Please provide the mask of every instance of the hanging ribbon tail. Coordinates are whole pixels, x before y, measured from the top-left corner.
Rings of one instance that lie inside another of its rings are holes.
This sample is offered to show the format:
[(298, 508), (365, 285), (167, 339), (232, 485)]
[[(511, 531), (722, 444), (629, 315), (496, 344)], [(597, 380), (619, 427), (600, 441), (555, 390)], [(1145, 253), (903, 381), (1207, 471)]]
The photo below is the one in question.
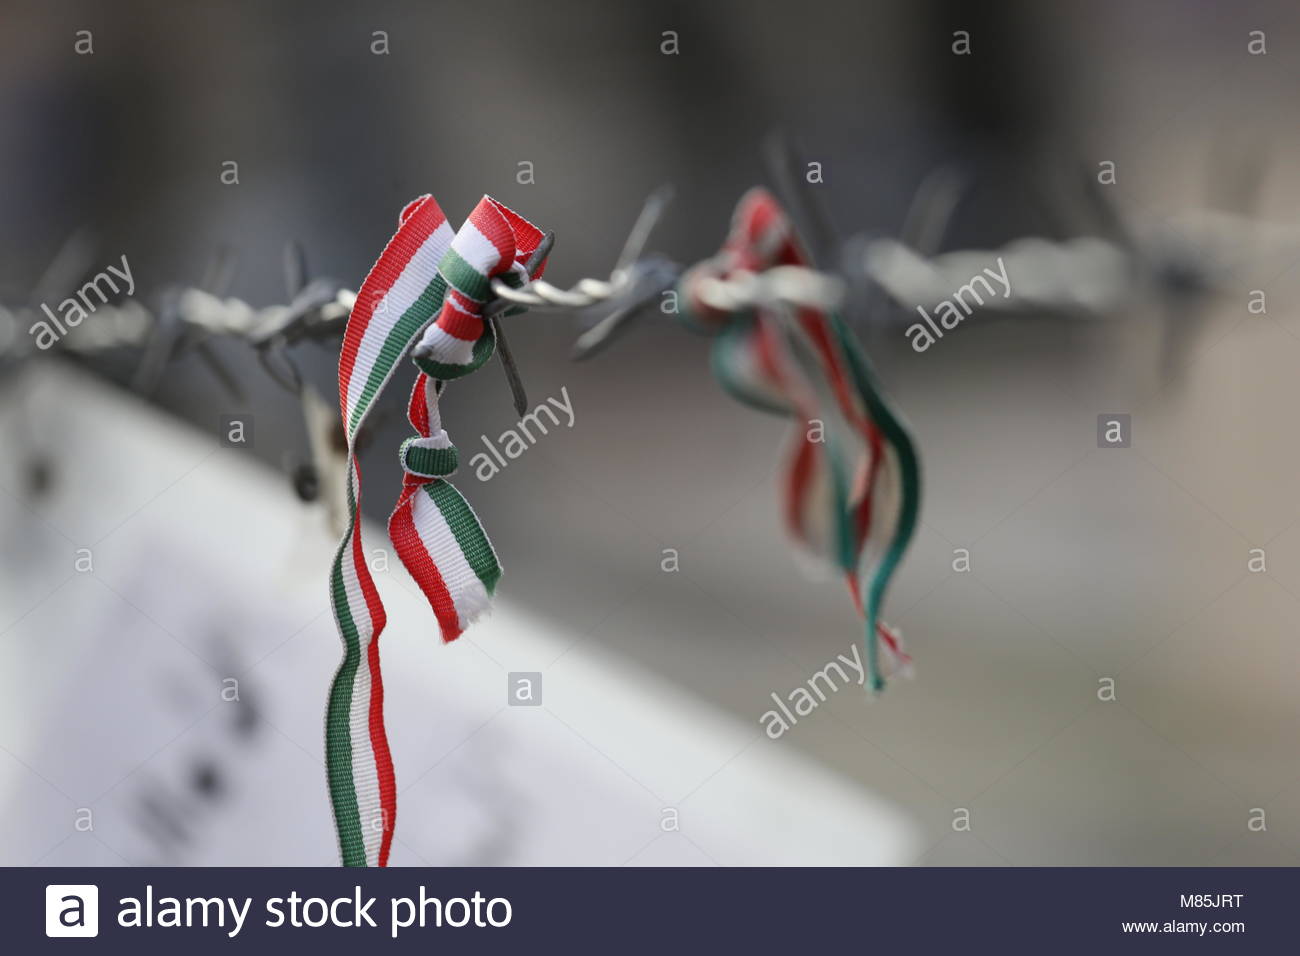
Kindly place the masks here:
[[(783, 482), (785, 524), (797, 546), (844, 574), (854, 603), (866, 623), (865, 638), (871, 686), (881, 690), (887, 677), (911, 664), (898, 633), (879, 620), (888, 585), (912, 537), (920, 505), (919, 463), (909, 433), (882, 394), (858, 342), (839, 317), (811, 308), (792, 308), (784, 315), (775, 306), (739, 316), (710, 306), (699, 293), (701, 282), (786, 265), (807, 265), (809, 260), (786, 214), (768, 191), (754, 188), (742, 198), (733, 217), (730, 233), (718, 255), (687, 272), (682, 281), (684, 317), (692, 327), (718, 335), (712, 354), (713, 372), (728, 394), (750, 406), (791, 417), (796, 427)], [(866, 575), (865, 601), (860, 579)]]
[[(383, 687), (378, 643), (387, 620), (362, 545), (360, 521), (361, 477), (356, 455), (357, 435), (403, 357), (438, 321), (440, 379), (468, 373), (490, 357), (493, 345), (489, 327), (472, 315), (476, 292), (486, 295), (492, 276), (517, 272), (514, 260), (536, 248), (542, 233), (500, 204), (485, 197), (459, 232), (454, 232), (432, 196), (422, 196), (402, 210), (397, 231), (363, 282), (347, 324), (339, 364), (340, 411), (348, 443), (347, 526), (330, 571), (331, 602), (344, 653), (330, 690), (325, 723), (326, 771), (341, 857), (344, 866), (387, 866), (396, 818), (396, 784), (383, 718)], [(451, 640), (485, 607), (501, 572), (494, 553), (469, 505), (443, 477), (455, 471), (456, 456), (437, 415), (438, 385), (425, 367), (417, 381), (410, 414), (419, 435), (401, 446), (404, 486), (389, 526), (399, 556), (429, 598), (444, 638)], [(488, 263), (487, 245), (496, 256)]]
[(492, 282), (499, 279), (516, 286), (543, 274), (544, 261), (529, 275), (526, 264), (543, 239), (543, 231), (491, 197), (483, 197), (452, 240), (438, 267), (449, 286), (436, 320), (424, 331), (414, 362), (420, 370), (411, 398), (408, 416), (418, 435), (404, 442), (400, 459), (405, 473), (403, 490), (388, 526), (396, 552), (429, 601), (446, 642), (456, 639), (475, 619), (487, 612), (502, 570), (496, 554), (475, 513), (461, 494), (446, 480), (458, 467), (457, 451), (442, 426), (438, 402), (445, 381), (468, 374), (486, 362), (495, 348), (494, 328), (483, 316), (484, 307), (493, 299)]
[(434, 315), (446, 288), (437, 268), (454, 235), (435, 199), (425, 195), (408, 205), (401, 214), (399, 228), (364, 281), (347, 324), (339, 364), (340, 411), (348, 443), (347, 525), (330, 573), (331, 602), (344, 653), (329, 694), (325, 724), (325, 745), (327, 776), (341, 857), (344, 866), (383, 866), (387, 863), (396, 815), (395, 779), (383, 719), (383, 687), (379, 657), (379, 639), (387, 620), (362, 545), (360, 523), (361, 476), (355, 448), (359, 430), (408, 347)]
[(389, 521), (389, 534), (397, 554), (430, 603), (445, 643), (454, 640), (476, 619), (487, 611), (502, 571), (496, 554), (469, 503), (445, 478), (456, 471), (459, 454), (438, 421), (438, 382), (421, 372), (412, 391), (409, 417), (419, 436), (403, 442), (399, 454), (405, 474), (403, 490)]
[[(878, 443), (871, 462), (875, 475), (860, 505), (859, 530), (861, 553), (865, 556), (860, 569), (855, 567), (852, 588), (858, 594), (857, 575), (866, 572), (869, 580), (865, 612), (869, 652), (885, 651), (885, 655), (868, 656), (874, 689), (884, 688), (885, 678), (899, 670), (910, 671), (911, 657), (903, 651), (900, 633), (886, 626), (880, 617), (889, 584), (905, 554), (918, 524), (921, 492), (920, 459), (909, 430), (885, 398), (862, 349), (846, 324), (838, 316), (831, 316), (832, 327), (859, 396), (863, 401)], [(872, 513), (873, 502), (878, 502), (879, 515)], [(871, 640), (873, 632), (880, 640)]]

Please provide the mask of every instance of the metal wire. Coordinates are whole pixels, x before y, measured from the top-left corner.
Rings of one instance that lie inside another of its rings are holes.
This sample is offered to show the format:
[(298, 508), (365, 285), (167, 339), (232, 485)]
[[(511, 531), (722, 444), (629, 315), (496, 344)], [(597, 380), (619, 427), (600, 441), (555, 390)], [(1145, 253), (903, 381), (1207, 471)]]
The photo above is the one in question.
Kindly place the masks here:
[[(1300, 247), (1300, 231), (1291, 226), (1262, 224), (1244, 217), (1218, 213), (1183, 220), (1174, 228), (1149, 231), (1137, 240), (1138, 253), (1114, 241), (1093, 237), (1056, 241), (1029, 236), (993, 250), (967, 250), (927, 256), (899, 240), (852, 240), (844, 247), (857, 250), (838, 273), (787, 265), (760, 273), (736, 272), (724, 278), (701, 278), (693, 292), (708, 305), (728, 312), (775, 306), (837, 309), (843, 304), (852, 281), (863, 280), (885, 292), (901, 309), (891, 320), (907, 320), (915, 306), (932, 307), (1001, 258), (1015, 291), (1011, 296), (989, 298), (982, 307), (988, 311), (1046, 311), (1089, 316), (1107, 315), (1147, 286), (1175, 277), (1206, 289), (1220, 287), (1246, 251), (1266, 246), (1292, 256)], [(542, 279), (514, 288), (497, 279), (491, 289), (501, 301), (541, 310), (576, 312), (606, 305), (615, 308), (585, 332), (576, 349), (580, 358), (604, 344), (631, 315), (680, 278), (685, 268), (667, 259), (640, 254), (671, 193), (664, 188), (649, 197), (611, 274), (605, 278), (581, 278), (566, 290)], [(185, 330), (243, 339), (260, 350), (274, 341), (327, 340), (340, 335), (357, 293), (334, 283), (318, 279), (305, 284), (289, 304), (260, 307), (189, 285), (171, 291), (175, 319)], [(163, 316), (133, 299), (118, 305), (101, 305), (92, 317), (60, 340), (57, 347), (84, 354), (145, 346)], [(27, 329), (43, 318), (36, 305), (0, 306), (0, 358), (22, 358), (39, 352)], [(63, 260), (86, 258), (80, 234), (60, 254), (49, 273), (66, 272)], [(873, 312), (872, 321), (889, 321), (887, 312)]]

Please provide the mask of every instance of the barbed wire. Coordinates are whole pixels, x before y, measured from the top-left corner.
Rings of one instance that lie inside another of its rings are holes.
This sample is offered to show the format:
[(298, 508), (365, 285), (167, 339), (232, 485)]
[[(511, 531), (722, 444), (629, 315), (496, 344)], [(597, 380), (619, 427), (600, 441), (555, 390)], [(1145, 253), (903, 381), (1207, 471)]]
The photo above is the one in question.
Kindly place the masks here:
[[(916, 205), (929, 205), (930, 212), (904, 228), (905, 239), (859, 236), (831, 247), (824, 224), (810, 229), (821, 234), (821, 260), (839, 258), (835, 270), (786, 265), (759, 272), (735, 271), (713, 276), (706, 268), (692, 282), (691, 295), (711, 308), (730, 313), (779, 307), (845, 310), (851, 325), (915, 322), (915, 308), (932, 309), (998, 262), (1009, 294), (980, 300), (979, 310), (992, 314), (1049, 314), (1066, 318), (1114, 316), (1149, 292), (1169, 297), (1222, 290), (1244, 264), (1257, 261), (1262, 249), (1282, 251), (1291, 265), (1300, 257), (1300, 230), (1219, 212), (1194, 213), (1157, 228), (1124, 232), (1118, 240), (1087, 235), (1061, 241), (1026, 236), (994, 249), (927, 253), (939, 240), (954, 202), (942, 189), (922, 187)], [(316, 501), (330, 463), (327, 400), (306, 384), (289, 350), (305, 340), (331, 344), (341, 338), (357, 292), (328, 278), (308, 279), (302, 246), (290, 242), (284, 255), (288, 303), (257, 306), (225, 292), (233, 274), (229, 255), (217, 254), (200, 284), (164, 287), (152, 308), (137, 297), (100, 305), (47, 349), (39, 348), (34, 330), (46, 316), (41, 302), (57, 301), (89, 272), (88, 242), (81, 232), (64, 244), (23, 305), (0, 305), (0, 362), (18, 363), (48, 351), (62, 351), (88, 358), (122, 349), (140, 354), (131, 386), (150, 395), (172, 362), (194, 350), (232, 396), (244, 399), (238, 380), (207, 344), (213, 337), (240, 341), (253, 349), (267, 375), (302, 401), (312, 459), (289, 468), (294, 490), (303, 501)], [(589, 325), (574, 343), (574, 358), (587, 358), (609, 344), (630, 320), (679, 284), (689, 268), (644, 249), (672, 194), (666, 187), (648, 197), (609, 276), (581, 278), (566, 289), (541, 279), (514, 288), (498, 280), (491, 287), (497, 299), (484, 310), (495, 324), (508, 305), (576, 314)], [(502, 348), (502, 359), (518, 410), (526, 403), (522, 381)], [(504, 344), (504, 330), (496, 323), (497, 339)], [(338, 509), (326, 494), (329, 515)], [(1166, 310), (1167, 322), (1180, 310)]]
[[(1113, 313), (1147, 287), (1172, 279), (1201, 290), (1219, 288), (1261, 245), (1300, 251), (1300, 229), (1261, 223), (1223, 213), (1202, 213), (1153, 233), (1133, 249), (1105, 238), (1083, 237), (1060, 241), (1029, 236), (989, 250), (959, 250), (926, 257), (900, 240), (884, 238), (849, 240), (845, 248), (856, 250), (839, 273), (798, 266), (782, 266), (759, 273), (739, 271), (724, 277), (702, 277), (693, 292), (706, 304), (721, 311), (743, 311), (777, 305), (834, 310), (844, 306), (852, 284), (867, 282), (882, 290), (906, 314), (919, 306), (930, 309), (999, 259), (1014, 282), (1014, 295), (986, 299), (980, 308), (992, 312), (1047, 312), (1096, 317)], [(302, 341), (340, 338), (357, 293), (332, 279), (307, 281), (289, 303), (258, 306), (193, 285), (164, 289), (159, 310), (135, 298), (96, 307), (92, 317), (60, 338), (57, 347), (81, 354), (146, 347), (160, 326), (175, 322), (199, 334), (240, 339), (261, 352)], [(580, 339), (582, 353), (607, 336), (589, 334), (611, 318), (625, 318), (675, 284), (686, 269), (661, 256), (641, 256), (641, 249), (667, 198), (659, 192), (646, 205), (618, 263), (607, 279), (582, 278), (566, 289), (540, 279), (515, 288), (495, 280), (491, 290), (503, 301), (542, 310), (580, 313), (602, 306), (619, 307)], [(0, 306), (0, 355), (12, 361), (40, 353), (30, 329), (44, 317), (37, 305)]]

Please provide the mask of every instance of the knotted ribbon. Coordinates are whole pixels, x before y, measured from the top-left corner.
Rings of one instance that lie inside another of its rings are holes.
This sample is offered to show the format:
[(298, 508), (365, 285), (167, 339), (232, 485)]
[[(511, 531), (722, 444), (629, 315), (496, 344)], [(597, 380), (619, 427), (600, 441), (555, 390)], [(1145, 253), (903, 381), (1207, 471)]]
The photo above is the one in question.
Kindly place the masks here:
[[(784, 477), (784, 509), (787, 528), (800, 547), (844, 573), (856, 608), (865, 621), (865, 641), (872, 688), (883, 689), (886, 677), (910, 663), (898, 633), (879, 620), (887, 587), (910, 541), (919, 513), (919, 464), (911, 438), (878, 389), (875, 377), (853, 334), (838, 316), (812, 308), (790, 307), (783, 318), (775, 304), (740, 313), (718, 310), (701, 297), (703, 283), (784, 266), (805, 266), (809, 261), (786, 214), (768, 191), (754, 188), (742, 198), (733, 217), (730, 233), (719, 253), (685, 273), (681, 283), (685, 320), (699, 330), (719, 336), (712, 351), (712, 368), (721, 385), (740, 402), (791, 418), (802, 427), (794, 439)], [(864, 607), (862, 579), (868, 581)]]
[(446, 380), (470, 373), (487, 361), (496, 346), (492, 326), (481, 317), (496, 276), (516, 286), (541, 274), (544, 262), (529, 276), (524, 264), (540, 244), (543, 232), (489, 196), (480, 201), (460, 230), (454, 233), (433, 197), (425, 195), (402, 210), (399, 227), (363, 283), (347, 325), (339, 363), (340, 410), (348, 445), (348, 525), (333, 562), (330, 585), (333, 610), (345, 653), (330, 690), (325, 725), (327, 777), (343, 865), (386, 866), (396, 819), (396, 785), (384, 724), (379, 639), (387, 620), (360, 540), (361, 477), (356, 452), (357, 434), (403, 357), (420, 336), (425, 353), (410, 400), (409, 417), (418, 434), (400, 446), (404, 485), (388, 527), (397, 554), (430, 602), (445, 642), (454, 639), (488, 607), (501, 571), (497, 557), (473, 510), (446, 478), (456, 470), (457, 454), (440, 422), (438, 399)]

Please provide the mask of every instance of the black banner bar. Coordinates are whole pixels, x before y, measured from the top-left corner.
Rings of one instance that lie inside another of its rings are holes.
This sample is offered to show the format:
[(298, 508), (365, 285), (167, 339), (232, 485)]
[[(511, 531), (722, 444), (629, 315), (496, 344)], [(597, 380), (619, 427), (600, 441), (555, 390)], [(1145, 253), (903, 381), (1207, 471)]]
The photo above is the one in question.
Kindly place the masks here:
[(137, 953), (260, 952), (310, 945), (328, 953), (359, 946), (422, 950), (451, 943), (456, 954), (546, 951), (640, 953), (717, 952), (805, 953), (822, 949), (888, 952), (1115, 952), (1277, 953), (1296, 950), (1297, 871), (1290, 869), (564, 869), (408, 869), (376, 871), (295, 868), (111, 869), (15, 868), (0, 871), (6, 953), (95, 951), (96, 946)]

